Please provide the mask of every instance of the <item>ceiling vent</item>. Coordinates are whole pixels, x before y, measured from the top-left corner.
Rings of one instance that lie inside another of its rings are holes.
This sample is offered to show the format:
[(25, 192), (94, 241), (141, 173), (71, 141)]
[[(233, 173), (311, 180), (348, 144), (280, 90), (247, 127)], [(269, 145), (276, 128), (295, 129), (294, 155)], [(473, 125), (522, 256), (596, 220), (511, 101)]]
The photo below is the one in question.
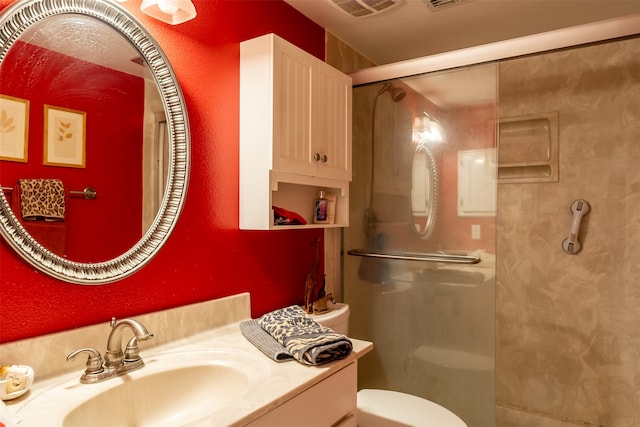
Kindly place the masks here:
[(329, 0), (335, 5), (344, 11), (355, 17), (359, 17), (370, 16), (383, 11), (397, 4), (398, 0)]
[(433, 11), (437, 11), (465, 3), (472, 0), (423, 0), (427, 7)]

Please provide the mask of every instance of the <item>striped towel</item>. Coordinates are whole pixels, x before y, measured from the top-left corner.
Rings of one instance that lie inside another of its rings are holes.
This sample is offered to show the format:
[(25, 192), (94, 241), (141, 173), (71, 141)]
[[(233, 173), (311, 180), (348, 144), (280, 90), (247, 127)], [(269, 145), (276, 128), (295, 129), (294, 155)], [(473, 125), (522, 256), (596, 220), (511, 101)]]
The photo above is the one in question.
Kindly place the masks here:
[(261, 327), (279, 343), (299, 362), (309, 365), (320, 365), (347, 357), (351, 353), (353, 346), (349, 338), (317, 323), (300, 306), (294, 305), (289, 307), (277, 310), (266, 314), (258, 320)]
[(251, 319), (240, 322), (240, 328), (241, 332), (245, 338), (266, 355), (275, 361), (280, 362), (291, 360), (293, 360), (293, 356), (291, 356), (283, 345), (278, 342), (260, 326), (259, 321), (254, 319)]

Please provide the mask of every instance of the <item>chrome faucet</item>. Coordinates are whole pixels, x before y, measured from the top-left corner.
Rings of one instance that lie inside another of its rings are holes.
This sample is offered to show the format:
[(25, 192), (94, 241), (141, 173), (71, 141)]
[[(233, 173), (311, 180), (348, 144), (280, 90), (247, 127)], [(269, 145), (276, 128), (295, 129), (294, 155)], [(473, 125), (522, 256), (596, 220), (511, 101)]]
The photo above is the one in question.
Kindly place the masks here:
[[(75, 351), (67, 356), (67, 361), (73, 360), (78, 354), (85, 352), (89, 354), (85, 370), (80, 379), (80, 383), (93, 383), (103, 381), (132, 371), (143, 367), (144, 363), (139, 354), (138, 341), (143, 341), (149, 339), (153, 336), (142, 324), (135, 320), (131, 319), (125, 319), (118, 321), (112, 317), (111, 324), (112, 328), (107, 341), (107, 349), (105, 353), (104, 362), (99, 352), (92, 348), (83, 348)], [(122, 336), (125, 328), (129, 328), (133, 331), (134, 335), (128, 342), (124, 352), (122, 348)]]

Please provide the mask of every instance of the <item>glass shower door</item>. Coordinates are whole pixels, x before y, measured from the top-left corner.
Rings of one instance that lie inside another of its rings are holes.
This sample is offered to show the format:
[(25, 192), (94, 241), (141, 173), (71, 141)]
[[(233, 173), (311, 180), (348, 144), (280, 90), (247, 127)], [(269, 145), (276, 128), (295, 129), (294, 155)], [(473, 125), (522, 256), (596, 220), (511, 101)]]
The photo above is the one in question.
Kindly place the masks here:
[(351, 308), (350, 336), (375, 342), (374, 351), (362, 359), (359, 365), (359, 388), (380, 388), (405, 392), (431, 400), (453, 411), (471, 427), (494, 427), (494, 422), (495, 265), (497, 64), (488, 64), (370, 84), (354, 88), (353, 105), (353, 179), (350, 191), (350, 227), (344, 230), (343, 296)]

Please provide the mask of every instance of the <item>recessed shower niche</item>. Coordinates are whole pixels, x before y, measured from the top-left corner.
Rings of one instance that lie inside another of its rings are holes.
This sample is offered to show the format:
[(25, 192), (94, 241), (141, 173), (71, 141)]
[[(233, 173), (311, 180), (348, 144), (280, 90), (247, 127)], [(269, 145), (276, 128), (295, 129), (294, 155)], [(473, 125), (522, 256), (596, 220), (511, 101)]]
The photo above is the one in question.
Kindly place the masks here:
[(558, 112), (546, 113), (500, 119), (498, 133), (498, 182), (503, 183), (542, 182), (558, 182)]

